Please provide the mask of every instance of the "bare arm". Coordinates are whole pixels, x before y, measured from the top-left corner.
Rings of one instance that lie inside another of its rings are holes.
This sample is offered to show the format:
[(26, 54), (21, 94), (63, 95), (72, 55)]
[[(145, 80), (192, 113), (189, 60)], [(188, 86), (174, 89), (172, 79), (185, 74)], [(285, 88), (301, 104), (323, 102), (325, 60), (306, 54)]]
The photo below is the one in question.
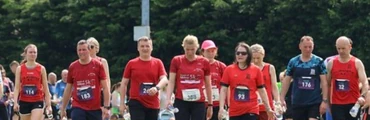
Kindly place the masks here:
[(272, 65), (270, 65), (270, 69), (269, 73), (270, 71), (271, 81), (272, 91), (273, 97), (276, 102), (279, 102), (280, 100), (279, 91), (277, 85), (277, 81), (275, 67)]
[[(333, 62), (331, 59), (327, 64), (327, 73), (328, 71), (327, 76), (327, 83), (328, 89), (331, 89), (331, 72), (333, 64)], [(327, 94), (329, 96), (326, 96), (330, 98), (331, 94), (329, 91)]]
[(355, 64), (356, 66), (356, 70), (357, 68), (359, 78), (359, 82), (362, 83), (362, 95), (365, 95), (368, 90), (369, 86), (368, 85), (367, 77), (366, 75), (364, 66), (361, 60), (357, 59), (356, 60)]
[(219, 102), (220, 110), (222, 106), (222, 109), (225, 105), (225, 100), (227, 96), (226, 96), (229, 90), (229, 87), (223, 86), (221, 86), (220, 92), (220, 96), (219, 100), (220, 98)]
[(207, 98), (208, 104), (213, 104), (212, 98), (212, 94), (211, 81), (211, 76), (209, 75), (207, 76), (205, 76), (205, 87)]
[(14, 104), (18, 104), (18, 100), (20, 89), (20, 73), (21, 67), (19, 67), (21, 66), (17, 67), (15, 75), (15, 81), (14, 96)]
[(328, 82), (326, 77), (327, 77), (325, 74), (324, 75), (320, 75), (321, 84), (322, 88), (321, 87), (322, 91), (322, 95), (323, 93), (322, 98), (324, 100), (328, 100), (328, 88), (329, 90), (328, 86)]
[(103, 95), (104, 99), (103, 97), (104, 101), (104, 106), (110, 106), (110, 93), (108, 85), (106, 81), (104, 80), (102, 80), (100, 81), (103, 89)]
[(71, 83), (67, 83), (66, 87), (65, 87), (62, 100), (62, 104), (61, 109), (64, 110), (65, 110), (66, 107), (71, 97), (72, 92), (71, 94), (72, 89), (71, 91), (72, 87), (72, 84)]
[(43, 91), (45, 95), (45, 102), (46, 106), (51, 106), (51, 97), (48, 86), (47, 77), (46, 69), (43, 67), (42, 68), (42, 72), (41, 70), (42, 74), (42, 79), (43, 89), (44, 87)]
[(160, 88), (161, 89), (162, 89), (168, 84), (168, 80), (166, 75), (162, 75), (162, 77), (161, 75), (159, 79), (160, 81), (156, 86)]
[(102, 59), (101, 61), (106, 75), (106, 80), (108, 88), (107, 87), (108, 91), (110, 91), (111, 83), (109, 71), (109, 67), (108, 63), (106, 59)]
[(127, 90), (127, 87), (129, 80), (128, 78), (124, 78), (123, 76), (121, 83), (121, 94), (120, 98), (121, 96), (120, 106), (125, 106), (125, 102)]
[(289, 88), (291, 83), (290, 82), (292, 78), (293, 77), (286, 75), (288, 76), (285, 76), (283, 80), (280, 82), (282, 83), (281, 94), (280, 99), (283, 100), (284, 100), (284, 101), (280, 101), (282, 102), (286, 102), (285, 101), (285, 98), (287, 92)]
[(266, 90), (265, 88), (258, 88), (258, 92), (262, 100), (265, 107), (266, 111), (271, 110), (271, 105), (270, 107), (267, 95)]
[(167, 98), (167, 102), (168, 104), (171, 100), (171, 97), (174, 89), (176, 76), (176, 73), (170, 72), (169, 77), (168, 85), (166, 89), (167, 89), (167, 93), (166, 98)]

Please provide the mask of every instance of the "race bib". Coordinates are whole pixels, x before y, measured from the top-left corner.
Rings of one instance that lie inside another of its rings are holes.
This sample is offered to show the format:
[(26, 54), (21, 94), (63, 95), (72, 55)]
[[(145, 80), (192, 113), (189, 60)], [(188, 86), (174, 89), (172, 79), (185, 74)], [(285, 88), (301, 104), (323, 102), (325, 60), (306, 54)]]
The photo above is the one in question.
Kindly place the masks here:
[(315, 88), (315, 84), (314, 79), (311, 78), (313, 77), (300, 77), (302, 78), (298, 78), (298, 87), (299, 89), (312, 90)]
[(336, 79), (335, 83), (336, 89), (336, 91), (345, 91), (345, 92), (349, 91), (349, 80), (345, 79)]
[(250, 99), (250, 92), (248, 88), (244, 86), (238, 86), (235, 88), (234, 97), (235, 101), (244, 102), (248, 102)]
[(23, 95), (30, 96), (35, 96), (37, 94), (37, 90), (36, 86), (32, 85), (26, 85), (28, 86), (23, 86), (22, 90), (23, 88)]
[(141, 84), (139, 90), (140, 88), (139, 92), (140, 90), (140, 95), (143, 96), (144, 95), (148, 95), (148, 92), (147, 92), (150, 88), (154, 87), (154, 84), (152, 83), (143, 83)]
[(88, 88), (78, 89), (77, 90), (77, 95), (79, 100), (82, 101), (88, 101), (93, 99), (93, 89), (90, 87), (86, 87)]
[(199, 89), (184, 89), (186, 90), (182, 90), (183, 100), (186, 101), (197, 101), (199, 100), (201, 95), (200, 96), (200, 92)]
[[(219, 89), (216, 87), (212, 87), (212, 101), (219, 101)], [(207, 96), (205, 88), (203, 91), (205, 96), (205, 100), (208, 101)]]

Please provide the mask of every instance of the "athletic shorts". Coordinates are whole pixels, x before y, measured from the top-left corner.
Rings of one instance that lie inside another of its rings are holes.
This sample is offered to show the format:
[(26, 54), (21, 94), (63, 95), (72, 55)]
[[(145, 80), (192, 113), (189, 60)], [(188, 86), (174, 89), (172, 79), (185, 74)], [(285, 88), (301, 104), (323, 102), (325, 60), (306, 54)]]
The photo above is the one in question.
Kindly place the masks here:
[(305, 105), (292, 105), (292, 109), (293, 117), (294, 120), (309, 120), (307, 119), (312, 118), (319, 119), (320, 118), (320, 114), (319, 110), (320, 106), (321, 103), (317, 103), (319, 104)]
[(156, 120), (158, 119), (159, 109), (154, 109), (148, 108), (144, 106), (137, 100), (135, 100), (131, 99), (128, 103), (130, 115), (131, 116), (131, 120)]
[(20, 106), (19, 110), (20, 114), (30, 114), (33, 109), (43, 109), (44, 107), (44, 101), (33, 102), (29, 102), (19, 101), (19, 106)]
[(177, 107), (179, 110), (179, 112), (175, 114), (175, 119), (178, 120), (204, 120), (206, 118), (204, 113), (206, 112), (205, 106), (206, 106), (204, 102), (192, 102), (184, 101), (179, 99), (175, 99), (174, 107)]
[(349, 113), (349, 112), (354, 105), (355, 104), (343, 104), (345, 105), (332, 104), (331, 107), (331, 113), (333, 120), (357, 120), (360, 116), (360, 109), (359, 111), (356, 116), (357, 117), (352, 117)]
[(258, 115), (257, 114), (249, 113), (245, 113), (247, 114), (242, 114), (244, 115), (230, 117), (230, 119), (228, 120), (257, 120), (258, 119)]

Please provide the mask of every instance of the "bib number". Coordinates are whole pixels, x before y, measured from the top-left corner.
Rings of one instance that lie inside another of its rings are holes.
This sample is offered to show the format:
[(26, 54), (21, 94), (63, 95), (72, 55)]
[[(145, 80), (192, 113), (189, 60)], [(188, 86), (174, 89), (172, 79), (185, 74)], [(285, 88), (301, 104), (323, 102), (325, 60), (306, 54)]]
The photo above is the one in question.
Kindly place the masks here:
[[(219, 89), (216, 87), (212, 87), (212, 101), (219, 101)], [(205, 88), (203, 91), (205, 96), (205, 100), (208, 101), (207, 96)]]
[(142, 83), (140, 86), (140, 94), (141, 96), (148, 95), (148, 90), (154, 86), (154, 84), (152, 83)]
[(91, 87), (88, 87), (88, 88), (77, 90), (77, 95), (80, 101), (88, 101), (93, 99), (93, 91)]
[(302, 77), (298, 79), (298, 87), (299, 89), (312, 90), (315, 88), (315, 84), (313, 79), (311, 78), (313, 77)]
[(201, 95), (200, 96), (200, 92), (199, 89), (184, 89), (186, 90), (182, 90), (183, 100), (186, 101), (197, 101), (199, 100)]
[(338, 91), (342, 91), (346, 92), (349, 91), (349, 80), (345, 79), (336, 79), (335, 83), (336, 85), (336, 90)]
[(36, 86), (23, 86), (23, 94), (27, 96), (35, 96), (37, 94), (37, 90)]
[(246, 87), (239, 87), (239, 86), (235, 88), (234, 97), (235, 101), (244, 102), (248, 102), (250, 99), (250, 92), (248, 88)]

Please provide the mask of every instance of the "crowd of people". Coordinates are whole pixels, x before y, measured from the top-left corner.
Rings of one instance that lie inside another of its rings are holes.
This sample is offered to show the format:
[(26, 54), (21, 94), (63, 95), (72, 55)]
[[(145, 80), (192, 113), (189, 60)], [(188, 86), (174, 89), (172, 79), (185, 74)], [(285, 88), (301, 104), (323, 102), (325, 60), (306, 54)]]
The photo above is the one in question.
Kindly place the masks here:
[(20, 63), (16, 61), (11, 62), (9, 66), (13, 76), (6, 77), (5, 68), (0, 64), (0, 120), (40, 120), (44, 119), (61, 120), (121, 120), (125, 119), (136, 120), (162, 120), (161, 113), (168, 111), (174, 115), (167, 119), (176, 120), (281, 120), (317, 120), (321, 119), (334, 120), (370, 120), (369, 114), (370, 96), (368, 81), (362, 61), (351, 54), (353, 42), (349, 37), (342, 36), (337, 39), (335, 44), (338, 54), (325, 59), (313, 54), (314, 42), (312, 36), (303, 36), (299, 42), (300, 54), (290, 59), (285, 70), (276, 75), (275, 65), (264, 61), (266, 54), (263, 46), (259, 44), (249, 45), (243, 42), (238, 43), (235, 47), (233, 64), (228, 65), (217, 59), (218, 53), (218, 48), (213, 40), (204, 40), (200, 45), (197, 36), (189, 35), (183, 39), (182, 46), (185, 54), (172, 57), (168, 74), (161, 59), (152, 56), (153, 42), (149, 37), (142, 37), (137, 40), (137, 48), (139, 56), (130, 60), (125, 66), (121, 82), (111, 85), (108, 63), (106, 59), (98, 56), (100, 44), (94, 37), (78, 41), (76, 48), (78, 59), (72, 62), (68, 68), (61, 71), (61, 79), (57, 80), (57, 75), (53, 72), (48, 73), (43, 65), (37, 62), (38, 47), (32, 43), (26, 46), (22, 54), (24, 58)]

